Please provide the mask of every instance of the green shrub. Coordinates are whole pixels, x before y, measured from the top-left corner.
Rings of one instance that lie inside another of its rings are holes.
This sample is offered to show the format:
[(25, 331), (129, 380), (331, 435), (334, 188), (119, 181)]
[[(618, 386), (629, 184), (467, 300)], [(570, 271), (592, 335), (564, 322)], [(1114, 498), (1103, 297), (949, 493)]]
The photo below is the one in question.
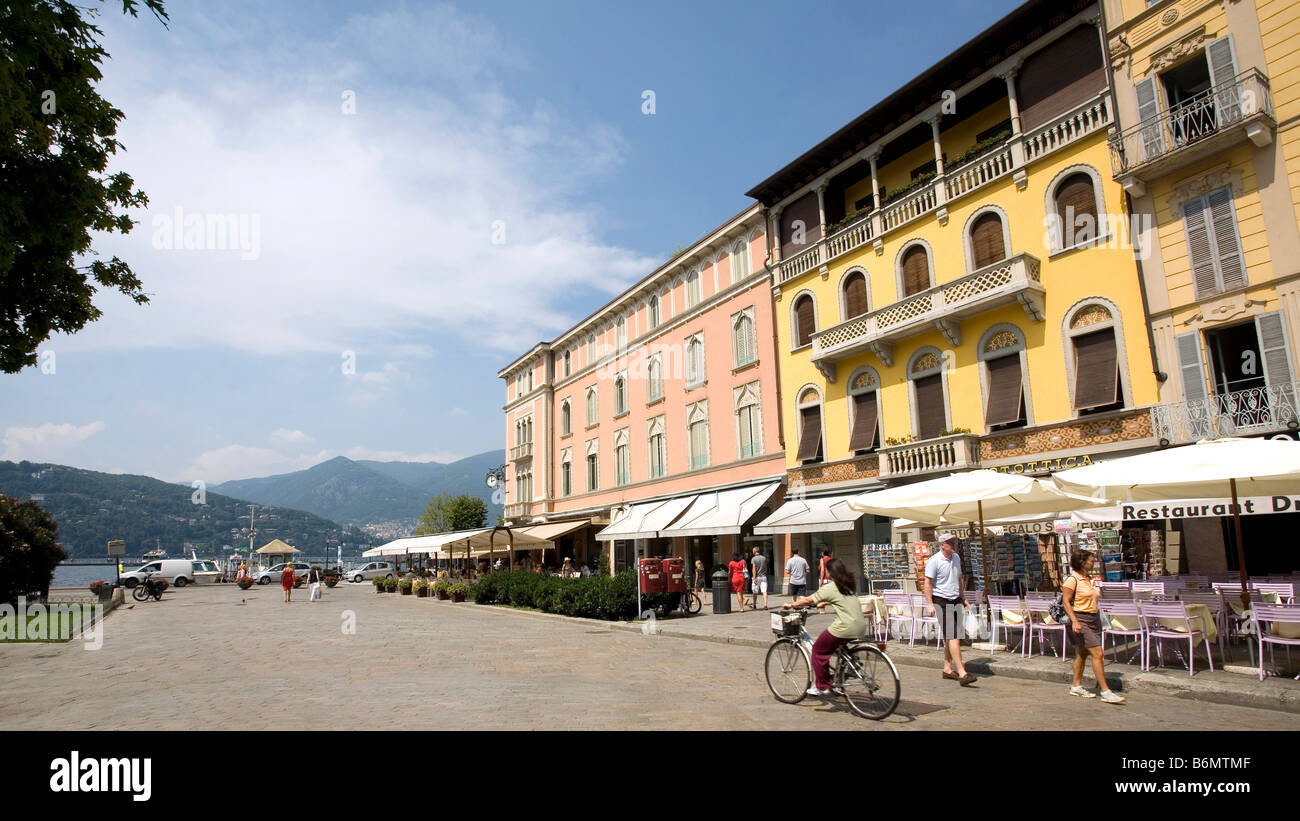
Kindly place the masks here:
[(531, 607), (562, 615), (611, 620), (632, 619), (636, 614), (636, 579), (634, 571), (628, 570), (616, 576), (600, 576), (566, 579), (523, 571), (505, 571), (494, 573), (477, 581), (469, 592), (475, 602), (481, 604), (504, 604), (520, 607)]

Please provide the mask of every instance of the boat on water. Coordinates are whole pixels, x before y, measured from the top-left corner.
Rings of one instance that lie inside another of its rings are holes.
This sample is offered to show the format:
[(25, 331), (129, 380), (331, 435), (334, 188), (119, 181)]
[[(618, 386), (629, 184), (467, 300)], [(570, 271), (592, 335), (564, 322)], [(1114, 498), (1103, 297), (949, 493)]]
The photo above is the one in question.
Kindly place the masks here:
[(167, 549), (156, 549), (144, 553), (142, 557), (143, 561), (147, 562), (155, 560), (164, 559), (168, 557)]

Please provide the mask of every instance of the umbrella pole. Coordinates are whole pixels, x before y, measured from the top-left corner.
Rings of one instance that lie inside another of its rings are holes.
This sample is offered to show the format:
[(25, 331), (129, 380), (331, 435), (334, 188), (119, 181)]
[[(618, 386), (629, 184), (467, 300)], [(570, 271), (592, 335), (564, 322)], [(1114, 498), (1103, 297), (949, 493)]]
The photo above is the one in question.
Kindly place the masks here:
[(509, 539), (509, 552), (510, 560), (509, 569), (513, 572), (513, 558), (514, 554), (513, 531), (508, 529), (507, 531)]
[(984, 519), (982, 509), (982, 501), (977, 501), (977, 508), (981, 554), (984, 565), (985, 591), (985, 597), (989, 595), (991, 589), (990, 585), (991, 579), (991, 566), (988, 560), (987, 549), (985, 539)]
[(1250, 604), (1247, 568), (1244, 553), (1244, 545), (1241, 526), (1241, 518), (1236, 479), (1230, 479), (1230, 485), (1232, 496), (1232, 508), (1237, 546), (1241, 587), (1241, 600), (1244, 608), (1249, 609)]

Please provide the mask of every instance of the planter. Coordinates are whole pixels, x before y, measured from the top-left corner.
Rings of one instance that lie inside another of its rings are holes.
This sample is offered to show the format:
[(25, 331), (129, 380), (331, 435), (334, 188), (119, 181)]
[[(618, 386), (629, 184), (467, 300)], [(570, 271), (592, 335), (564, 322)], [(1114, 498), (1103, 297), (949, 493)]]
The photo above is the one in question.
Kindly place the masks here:
[(254, 582), (252, 579), (245, 578), (243, 579), (238, 579), (236, 583), (241, 590), (247, 590), (253, 586)]
[(453, 602), (464, 602), (466, 598), (465, 594), (461, 593), (456, 593), (451, 596)]
[(418, 597), (427, 597), (427, 591), (424, 587), (415, 592)]
[(436, 591), (436, 598), (439, 600), (444, 600), (444, 601), (449, 599), (449, 595), (444, 591)]
[(325, 583), (328, 588), (333, 588), (337, 585), (338, 581), (337, 577), (326, 577)]
[(406, 588), (400, 588), (400, 594), (403, 595), (408, 596), (412, 594), (412, 589), (408, 587)]
[(111, 584), (91, 591), (97, 596), (98, 601), (103, 602), (111, 601), (113, 594), (114, 588)]

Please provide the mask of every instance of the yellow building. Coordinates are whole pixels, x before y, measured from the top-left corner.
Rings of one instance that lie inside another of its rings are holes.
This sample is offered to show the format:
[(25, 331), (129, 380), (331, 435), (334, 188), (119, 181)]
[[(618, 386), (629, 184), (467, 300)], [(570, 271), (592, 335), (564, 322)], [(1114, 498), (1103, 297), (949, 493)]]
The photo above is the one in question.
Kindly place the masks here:
[(1100, 9), (1095, 2), (1028, 2), (750, 191), (768, 210), (789, 493), (807, 498), (808, 514), (789, 509), (785, 531), (794, 544), (851, 556), (867, 543), (918, 537), (918, 531), (891, 534), (886, 522), (849, 521), (837, 501), (861, 490), (978, 467), (1038, 475), (1155, 445), (1149, 412), (1159, 395), (1123, 190), (1111, 175), (1107, 132), (1114, 124)]
[[(1140, 260), (1159, 369), (1167, 374), (1153, 415), (1156, 437), (1168, 446), (1221, 435), (1276, 435), (1297, 429), (1296, 378), (1300, 339), (1300, 237), (1296, 212), (1300, 191), (1300, 4), (1278, 0), (1103, 0), (1118, 117), (1111, 146), (1112, 172), (1132, 199), (1134, 211), (1152, 226)], [(1236, 550), (1218, 520), (1185, 521), (1183, 565), (1211, 571), (1235, 566)], [(1293, 568), (1292, 561), (1263, 551), (1251, 556), (1249, 551), (1299, 523), (1289, 516), (1245, 516), (1248, 566), (1254, 574)]]

